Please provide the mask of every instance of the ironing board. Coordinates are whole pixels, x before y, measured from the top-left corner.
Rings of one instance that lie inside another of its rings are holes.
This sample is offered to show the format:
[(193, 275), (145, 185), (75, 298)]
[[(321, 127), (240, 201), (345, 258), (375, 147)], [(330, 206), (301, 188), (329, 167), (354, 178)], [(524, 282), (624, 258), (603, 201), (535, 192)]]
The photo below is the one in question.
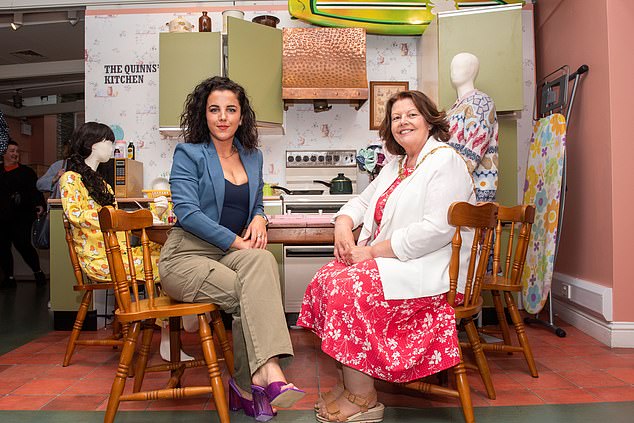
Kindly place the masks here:
[(556, 113), (538, 120), (534, 125), (530, 146), (526, 174), (523, 203), (536, 205), (535, 219), (532, 229), (532, 234), (522, 275), (524, 309), (533, 315), (539, 313), (547, 301), (551, 286), (558, 241), (560, 202), (562, 198), (562, 180), (564, 176), (565, 156), (566, 119), (562, 114)]

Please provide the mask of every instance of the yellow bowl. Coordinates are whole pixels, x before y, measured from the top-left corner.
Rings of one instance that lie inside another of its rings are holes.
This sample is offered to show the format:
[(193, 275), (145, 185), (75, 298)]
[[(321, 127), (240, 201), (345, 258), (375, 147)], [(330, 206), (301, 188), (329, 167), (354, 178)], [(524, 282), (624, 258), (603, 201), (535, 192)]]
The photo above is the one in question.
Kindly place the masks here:
[(169, 190), (153, 190), (149, 189), (151, 190), (142, 190), (143, 193), (149, 198), (153, 199), (160, 196), (170, 197), (171, 195), (171, 191)]

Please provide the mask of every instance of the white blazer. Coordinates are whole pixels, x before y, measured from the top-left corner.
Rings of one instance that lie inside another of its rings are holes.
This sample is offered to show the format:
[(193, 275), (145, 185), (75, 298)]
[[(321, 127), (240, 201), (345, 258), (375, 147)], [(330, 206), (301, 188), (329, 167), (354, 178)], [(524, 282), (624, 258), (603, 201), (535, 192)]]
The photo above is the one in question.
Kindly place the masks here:
[[(419, 155), (417, 163), (424, 159), (423, 163), (392, 192), (385, 206), (379, 236), (375, 239), (371, 239), (376, 230), (374, 212), (378, 199), (397, 178), (399, 160), (394, 159), (383, 168), (378, 176), (361, 194), (344, 205), (335, 216), (346, 215), (353, 219), (354, 227), (363, 224), (357, 245), (373, 244), (389, 239), (396, 258), (376, 258), (384, 292), (385, 299), (407, 299), (433, 296), (449, 291), (449, 277), (448, 272), (451, 253), (451, 242), (455, 229), (447, 223), (448, 208), (453, 202), (466, 201), (475, 204), (474, 182), (465, 162), (457, 152), (446, 144), (430, 136)], [(463, 293), (470, 248), (461, 248), (459, 291)], [(462, 230), (463, 245), (470, 246), (473, 240), (473, 230)]]

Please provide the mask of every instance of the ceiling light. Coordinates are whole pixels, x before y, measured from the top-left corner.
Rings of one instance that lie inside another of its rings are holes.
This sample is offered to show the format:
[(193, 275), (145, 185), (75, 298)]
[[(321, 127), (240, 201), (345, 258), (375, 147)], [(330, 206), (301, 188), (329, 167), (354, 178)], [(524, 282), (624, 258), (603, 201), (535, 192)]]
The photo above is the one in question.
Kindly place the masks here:
[(68, 11), (68, 20), (71, 25), (74, 26), (78, 23), (79, 19), (77, 15), (77, 11), (71, 10), (73, 11)]
[(14, 31), (19, 29), (23, 24), (23, 14), (21, 13), (14, 13), (14, 17), (13, 20), (10, 25), (11, 27)]

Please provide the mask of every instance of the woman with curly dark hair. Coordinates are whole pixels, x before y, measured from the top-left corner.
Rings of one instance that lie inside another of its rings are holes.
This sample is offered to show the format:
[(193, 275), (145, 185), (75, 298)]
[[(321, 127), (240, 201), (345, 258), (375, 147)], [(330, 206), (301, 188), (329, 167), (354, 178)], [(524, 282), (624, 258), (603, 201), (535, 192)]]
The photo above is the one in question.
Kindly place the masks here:
[(234, 317), (232, 331), (236, 373), (230, 383), (230, 406), (232, 410), (243, 409), (246, 414), (262, 422), (271, 419), (274, 414), (272, 407), (289, 407), (305, 394), (287, 381), (281, 367), (290, 361), (293, 351), (283, 309), (280, 282), (276, 260), (267, 249), (266, 218), (263, 207), (262, 152), (256, 148), (258, 143), (255, 115), (243, 88), (228, 78), (214, 77), (200, 83), (188, 97), (181, 120), (186, 143), (176, 146), (170, 178), (171, 190), (177, 222), (162, 249), (159, 265), (163, 288), (172, 297), (180, 301), (214, 303)]

